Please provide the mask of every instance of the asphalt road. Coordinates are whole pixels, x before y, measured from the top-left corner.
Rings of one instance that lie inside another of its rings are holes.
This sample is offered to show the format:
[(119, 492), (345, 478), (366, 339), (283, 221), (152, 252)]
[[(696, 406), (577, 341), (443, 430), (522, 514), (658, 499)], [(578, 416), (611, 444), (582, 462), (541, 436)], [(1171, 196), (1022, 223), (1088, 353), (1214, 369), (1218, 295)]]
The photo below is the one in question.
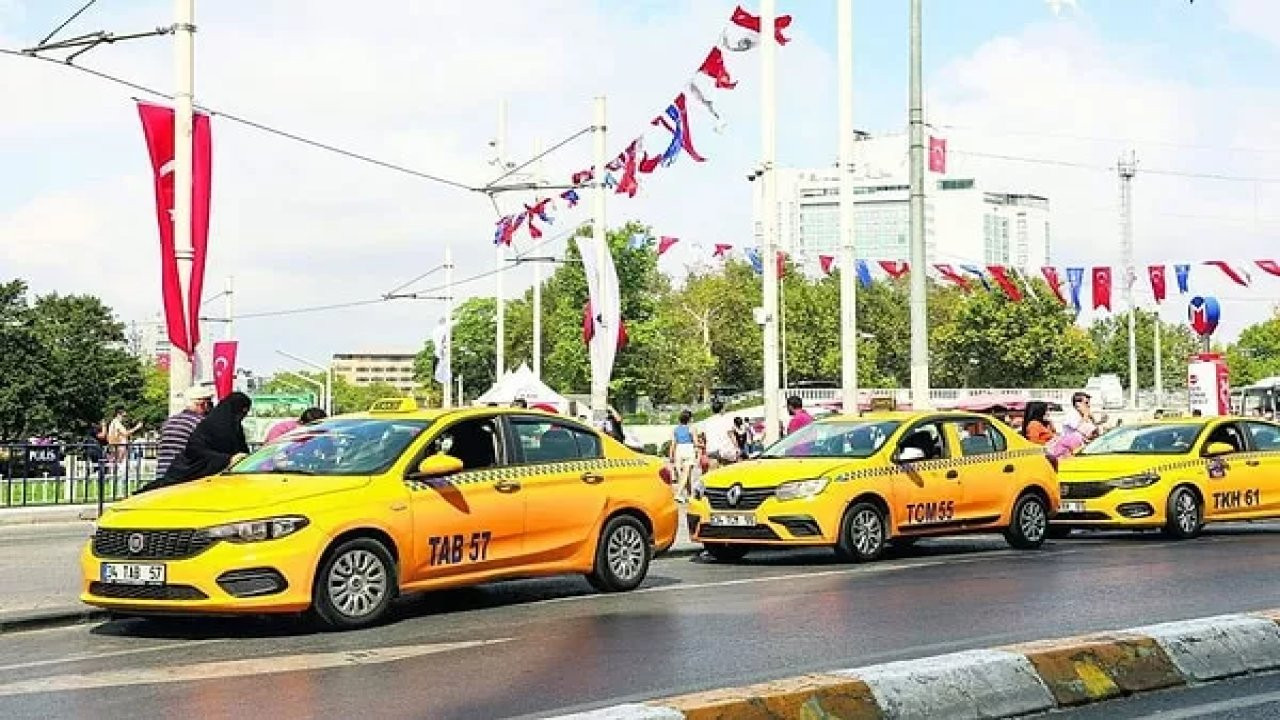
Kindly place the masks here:
[(645, 587), (629, 595), (595, 596), (581, 579), (522, 581), (406, 599), (387, 626), (353, 633), (316, 633), (294, 620), (129, 620), (0, 636), (0, 718), (233, 717), (303, 718), (324, 717), (468, 719), (536, 716), (825, 669), (844, 668), (981, 647), (1173, 620), (1280, 606), (1280, 527), (1260, 525), (1214, 531), (1200, 540), (1180, 543), (1130, 535), (1055, 542), (1036, 552), (1012, 551), (997, 537), (928, 541), (878, 564), (840, 565), (826, 552), (759, 554), (738, 567), (675, 559), (657, 562)]

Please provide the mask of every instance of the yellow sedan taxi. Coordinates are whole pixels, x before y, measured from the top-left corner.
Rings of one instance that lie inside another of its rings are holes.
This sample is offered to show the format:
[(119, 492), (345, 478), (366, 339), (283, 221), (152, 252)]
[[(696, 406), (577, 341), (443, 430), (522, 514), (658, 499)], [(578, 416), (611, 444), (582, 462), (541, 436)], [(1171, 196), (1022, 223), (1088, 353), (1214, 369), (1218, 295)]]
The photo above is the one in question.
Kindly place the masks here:
[(529, 410), (489, 408), (419, 411), (411, 400), (380, 401), (371, 412), (337, 417), (298, 429), (257, 451), (221, 475), (136, 495), (107, 509), (82, 554), (83, 602), (130, 614), (311, 612), (330, 627), (349, 628), (376, 623), (398, 593), (448, 588), (508, 578), (581, 573), (601, 592), (628, 591), (643, 582), (652, 556), (673, 544), (679, 516), (660, 460), (635, 453), (599, 431), (566, 418)]
[(1181, 418), (1119, 426), (1084, 447), (1078, 455), (1064, 460), (1060, 466), (1062, 509), (1050, 528), (1058, 535), (1074, 529), (1162, 529), (1169, 537), (1181, 539), (1197, 536), (1207, 522), (1250, 520), (1280, 516), (1280, 425), (1259, 419), (1227, 418)]
[(1036, 548), (1045, 540), (1050, 516), (1058, 509), (1058, 482), (1042, 449), (1026, 441), (1010, 428), (989, 417), (959, 412), (914, 412), (828, 417), (783, 438), (757, 458), (708, 473), (697, 497), (689, 505), (687, 519), (691, 535), (716, 560), (737, 561), (755, 547), (830, 546), (845, 560), (868, 561), (880, 557), (889, 542), (907, 544), (921, 537), (974, 532), (1002, 531), (1010, 544), (1019, 548)]

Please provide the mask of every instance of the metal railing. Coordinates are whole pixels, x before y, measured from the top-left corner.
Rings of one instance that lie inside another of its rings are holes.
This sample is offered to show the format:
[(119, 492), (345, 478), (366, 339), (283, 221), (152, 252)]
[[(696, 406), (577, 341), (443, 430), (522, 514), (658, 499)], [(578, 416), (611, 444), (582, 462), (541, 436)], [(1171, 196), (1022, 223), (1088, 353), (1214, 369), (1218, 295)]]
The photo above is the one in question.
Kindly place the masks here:
[(100, 505), (126, 497), (155, 477), (157, 443), (132, 443), (120, 445), (12, 443), (0, 445), (0, 508), (96, 503)]

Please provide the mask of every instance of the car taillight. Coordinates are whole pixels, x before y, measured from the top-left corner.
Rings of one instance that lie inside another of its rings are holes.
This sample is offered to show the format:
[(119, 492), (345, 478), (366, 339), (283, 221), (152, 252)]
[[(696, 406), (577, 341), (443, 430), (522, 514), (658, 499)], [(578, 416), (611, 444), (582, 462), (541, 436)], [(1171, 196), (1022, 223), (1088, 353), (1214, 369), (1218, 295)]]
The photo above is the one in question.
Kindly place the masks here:
[(674, 485), (674, 478), (669, 467), (665, 465), (659, 471), (660, 479), (667, 485)]

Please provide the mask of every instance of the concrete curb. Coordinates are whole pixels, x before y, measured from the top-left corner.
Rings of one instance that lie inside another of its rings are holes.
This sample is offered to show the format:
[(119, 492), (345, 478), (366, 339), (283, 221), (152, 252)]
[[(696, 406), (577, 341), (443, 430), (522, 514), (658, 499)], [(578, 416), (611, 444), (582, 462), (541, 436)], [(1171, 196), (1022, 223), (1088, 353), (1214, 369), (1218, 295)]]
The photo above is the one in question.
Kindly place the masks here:
[(1228, 615), (1154, 625), (1118, 632), (1058, 639), (808, 675), (757, 684), (610, 707), (559, 717), (552, 720), (782, 720), (835, 717), (844, 719), (989, 718), (1010, 717), (1103, 701), (1134, 693), (1280, 669), (1280, 609), (1256, 613)]
[(108, 611), (81, 606), (70, 606), (28, 611), (24, 611), (0, 614), (0, 636), (7, 634), (42, 629), (103, 621), (111, 616)]

